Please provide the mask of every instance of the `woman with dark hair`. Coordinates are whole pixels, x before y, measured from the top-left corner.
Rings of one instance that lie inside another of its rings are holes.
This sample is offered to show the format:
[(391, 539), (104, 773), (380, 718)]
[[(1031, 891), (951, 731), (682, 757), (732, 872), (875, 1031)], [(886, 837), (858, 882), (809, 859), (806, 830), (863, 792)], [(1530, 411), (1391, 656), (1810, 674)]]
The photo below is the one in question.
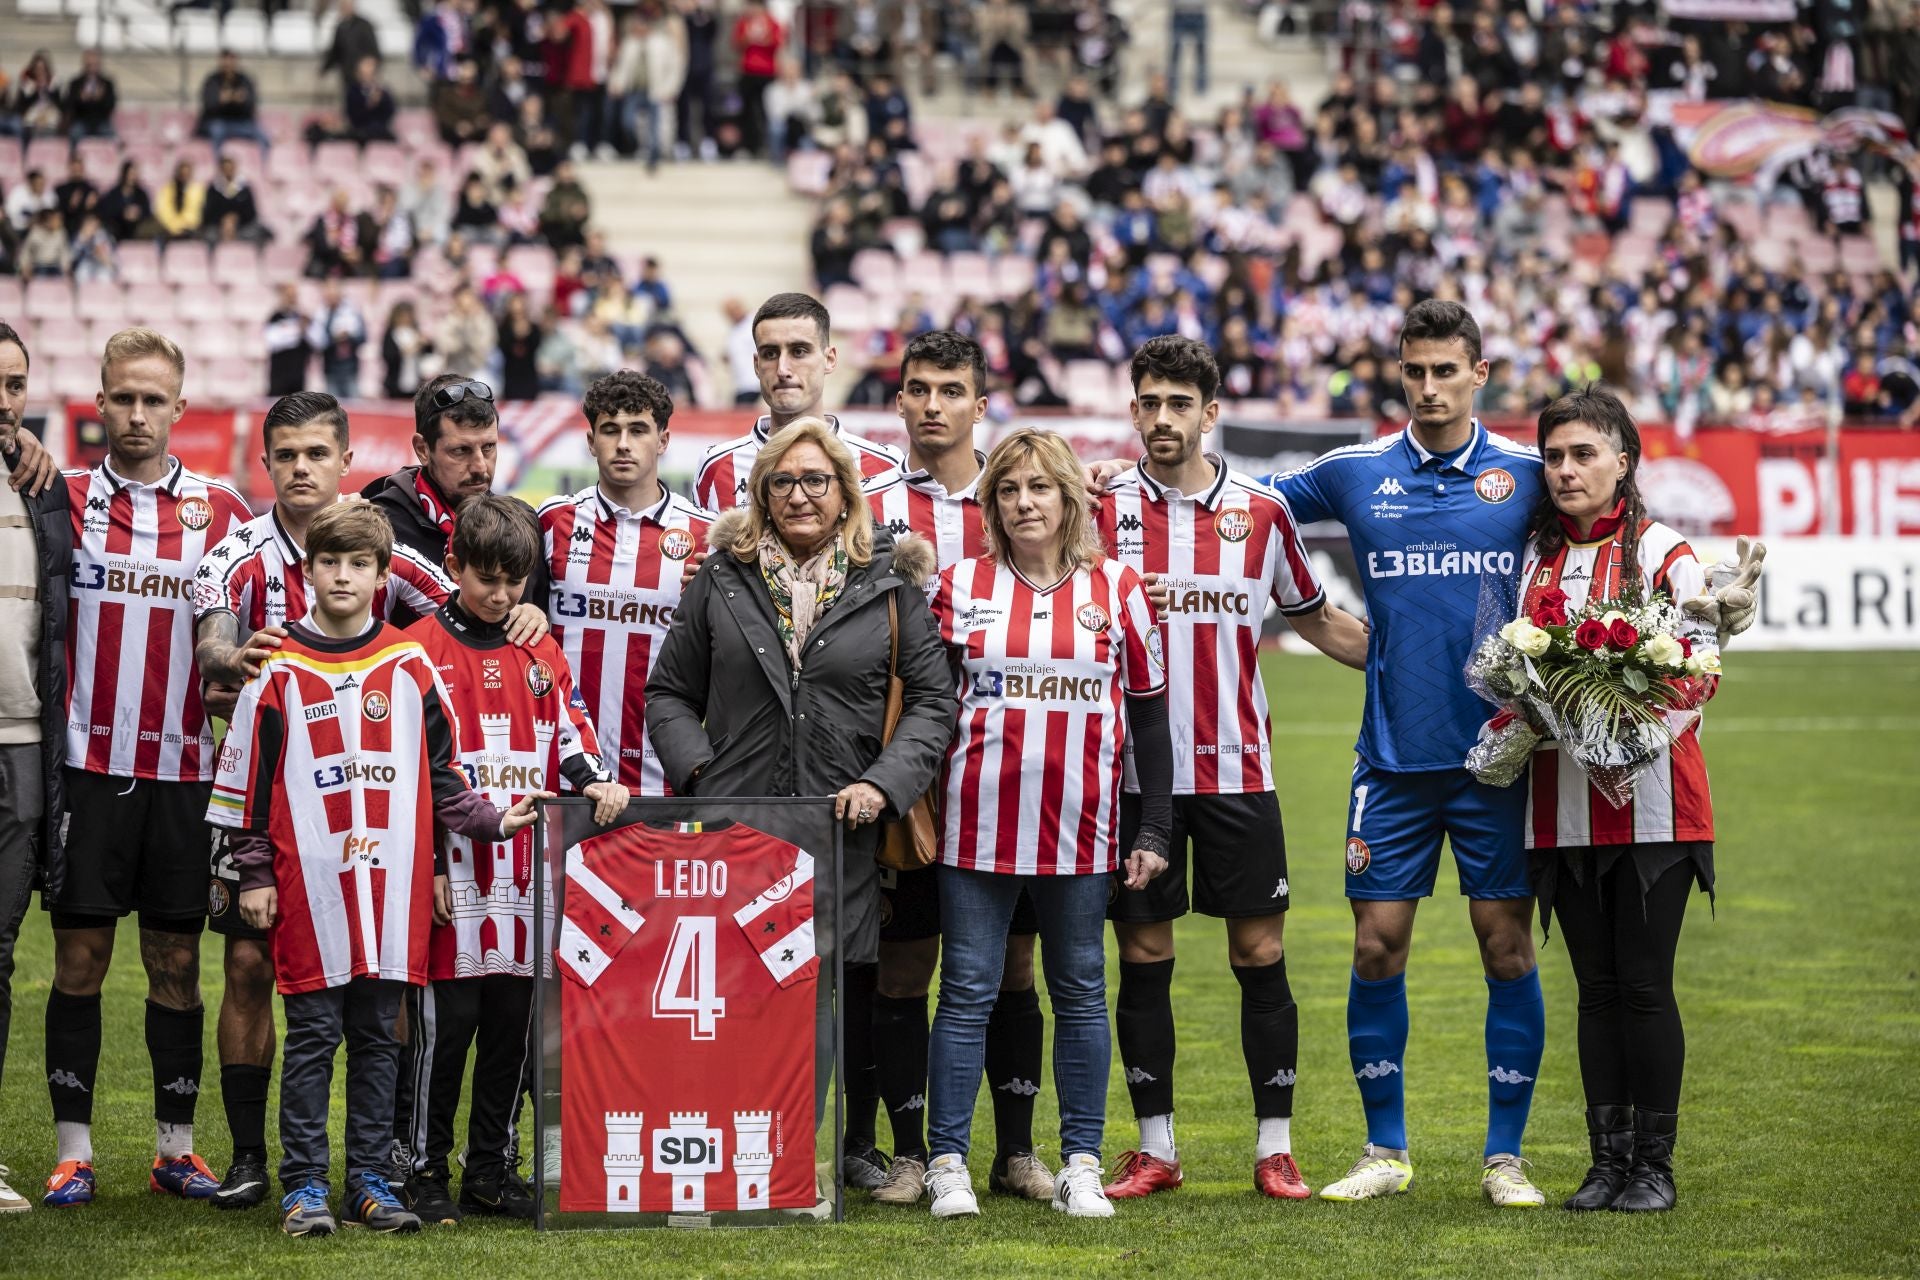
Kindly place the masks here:
[[(1578, 985), (1578, 1045), (1593, 1163), (1566, 1209), (1640, 1212), (1670, 1209), (1676, 1200), (1671, 1165), (1685, 1053), (1684, 1035), (1673, 987), (1675, 954), (1688, 899), (1695, 888), (1714, 890), (1713, 810), (1695, 716), (1674, 718), (1677, 731), (1623, 808), (1613, 807), (1551, 741), (1542, 741), (1532, 760), (1527, 834), (1533, 884), (1544, 926), (1558, 920)], [(1523, 615), (1569, 618), (1591, 599), (1647, 600), (1659, 593), (1678, 605), (1704, 595), (1707, 573), (1681, 535), (1648, 517), (1635, 479), (1642, 446), (1626, 405), (1608, 391), (1590, 388), (1558, 398), (1537, 419), (1547, 492), (1533, 519), (1523, 575)], [(1683, 713), (1695, 710), (1714, 693), (1720, 661), (1712, 624), (1687, 617), (1672, 655), (1686, 663), (1674, 676)]]
[(421, 370), (422, 358), (433, 351), (433, 345), (418, 322), (414, 302), (403, 298), (394, 304), (389, 313), (382, 341), (383, 389), (386, 398), (411, 400), (424, 380)]
[(134, 159), (123, 160), (116, 184), (101, 196), (97, 208), (102, 225), (116, 242), (149, 238), (157, 226), (153, 216), (152, 203), (148, 193), (140, 181), (138, 165)]
[(529, 313), (525, 294), (515, 293), (508, 297), (499, 329), (499, 341), (502, 363), (502, 399), (509, 402), (531, 400), (537, 397), (541, 389), (537, 357), (545, 334)]

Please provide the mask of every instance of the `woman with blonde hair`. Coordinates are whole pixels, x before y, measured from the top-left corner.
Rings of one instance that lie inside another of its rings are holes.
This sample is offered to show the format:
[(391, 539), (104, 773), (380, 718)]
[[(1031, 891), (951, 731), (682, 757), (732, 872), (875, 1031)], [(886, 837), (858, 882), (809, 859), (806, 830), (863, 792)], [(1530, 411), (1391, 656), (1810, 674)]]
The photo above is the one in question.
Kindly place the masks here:
[[(872, 1006), (878, 955), (878, 869), (874, 859), (881, 823), (902, 817), (930, 786), (953, 731), (955, 712), (948, 667), (921, 587), (933, 569), (933, 548), (911, 534), (896, 541), (874, 526), (853, 455), (823, 419), (805, 416), (775, 433), (760, 450), (748, 479), (748, 504), (719, 516), (708, 533), (711, 553), (687, 587), (646, 687), (647, 733), (675, 794), (699, 796), (836, 796), (836, 817), (848, 824), (837, 918), (844, 969), (845, 1078), (852, 1094), (871, 1067)], [(874, 1150), (872, 1107), (850, 1117), (845, 1154), (885, 1169), (887, 1161)], [(897, 620), (897, 669), (904, 683), (902, 714), (890, 740), (883, 745), (885, 704)]]
[[(960, 703), (960, 730), (947, 753), (939, 869), (942, 937), (940, 999), (931, 1033), (928, 1188), (936, 1218), (979, 1213), (966, 1162), (971, 1118), (984, 1064), (984, 1032), (999, 989), (1011, 916), (1024, 888), (1038, 913), (1054, 1020), (1054, 1060), (1063, 1164), (1054, 1184), (1053, 1207), (1075, 1216), (1112, 1216), (1099, 1169), (1111, 1052), (1105, 989), (1105, 910), (1114, 877), (1137, 889), (1165, 869), (1171, 821), (1172, 750), (1165, 705), (1161, 642), (1142, 581), (1132, 568), (1106, 558), (1085, 501), (1082, 466), (1058, 434), (1028, 428), (1011, 433), (989, 456), (979, 480), (987, 556), (956, 563), (941, 574), (932, 609), (952, 661)], [(1140, 832), (1122, 860), (1117, 837), (1123, 771), (1130, 763), (1139, 778), (1142, 808)]]

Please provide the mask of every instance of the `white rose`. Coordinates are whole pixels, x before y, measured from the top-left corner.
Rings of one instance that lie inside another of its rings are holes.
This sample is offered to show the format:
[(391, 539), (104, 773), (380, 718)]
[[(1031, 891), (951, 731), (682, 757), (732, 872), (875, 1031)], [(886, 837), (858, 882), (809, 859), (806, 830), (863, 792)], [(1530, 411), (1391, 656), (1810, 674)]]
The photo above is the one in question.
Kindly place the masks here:
[(1526, 619), (1517, 619), (1503, 626), (1499, 634), (1502, 640), (1524, 655), (1530, 657), (1537, 657), (1544, 653), (1550, 645), (1552, 636)]
[(1609, 610), (1602, 615), (1600, 619), (1602, 623), (1610, 628), (1613, 623), (1617, 620), (1625, 620), (1625, 615), (1621, 611), (1615, 610)]
[(1657, 634), (1645, 643), (1646, 656), (1655, 665), (1672, 668), (1681, 666), (1685, 659), (1684, 649), (1675, 638), (1666, 634)]
[(1722, 674), (1721, 658), (1717, 651), (1709, 651), (1689, 657), (1685, 661), (1685, 669), (1689, 674), (1701, 676), (1718, 676)]

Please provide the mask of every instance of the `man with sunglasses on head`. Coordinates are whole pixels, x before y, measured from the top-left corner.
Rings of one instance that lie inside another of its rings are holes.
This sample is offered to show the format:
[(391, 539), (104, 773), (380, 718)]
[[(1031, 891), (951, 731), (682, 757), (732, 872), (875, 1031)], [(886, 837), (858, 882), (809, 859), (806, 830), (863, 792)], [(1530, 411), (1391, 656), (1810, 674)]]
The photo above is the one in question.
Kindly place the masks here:
[(469, 498), (491, 491), (500, 432), (493, 390), (487, 383), (455, 374), (441, 374), (421, 386), (414, 399), (416, 431), (411, 442), (418, 462), (372, 482), (360, 492), (387, 515), (396, 540), (437, 565), (444, 561), (458, 508)]

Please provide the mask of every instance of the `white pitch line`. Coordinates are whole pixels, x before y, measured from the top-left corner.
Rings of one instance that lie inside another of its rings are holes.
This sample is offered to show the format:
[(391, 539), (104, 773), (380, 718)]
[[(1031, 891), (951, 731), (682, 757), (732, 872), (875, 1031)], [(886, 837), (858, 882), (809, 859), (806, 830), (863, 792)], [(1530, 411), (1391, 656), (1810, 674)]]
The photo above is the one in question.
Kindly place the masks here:
[[(1714, 718), (1709, 711), (1704, 723), (1708, 736), (1721, 733), (1865, 732), (1877, 733), (1920, 733), (1920, 717), (1904, 716), (1766, 717), (1738, 717)], [(1280, 737), (1353, 736), (1358, 732), (1358, 723), (1312, 722), (1282, 722), (1273, 725), (1273, 736)]]

